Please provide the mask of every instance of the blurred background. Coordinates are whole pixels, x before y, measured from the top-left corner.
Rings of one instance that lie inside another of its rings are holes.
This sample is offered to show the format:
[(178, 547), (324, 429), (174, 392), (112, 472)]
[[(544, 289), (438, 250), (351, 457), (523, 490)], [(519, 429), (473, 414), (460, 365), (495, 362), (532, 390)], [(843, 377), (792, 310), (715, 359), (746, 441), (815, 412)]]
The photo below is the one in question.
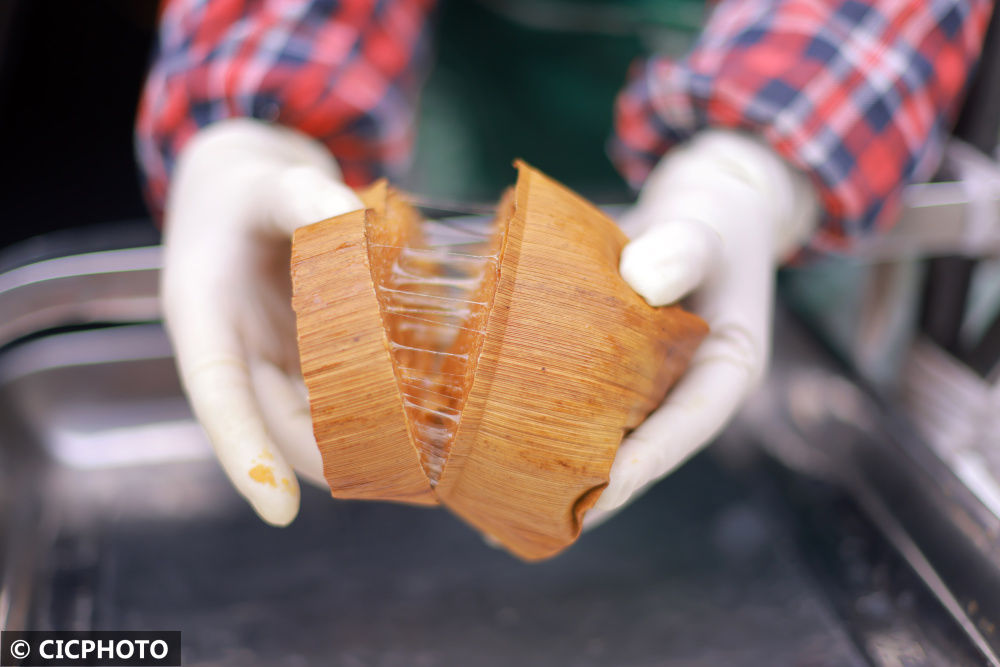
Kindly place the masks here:
[(4, 0), (0, 5), (0, 141), (8, 169), (0, 190), (1, 215), (0, 244), (4, 245), (53, 230), (114, 221), (147, 218), (132, 151), (132, 128), (139, 92), (149, 60), (157, 8), (157, 0), (105, 0), (94, 2), (76, 2)]
[[(446, 513), (378, 504), (333, 503), (321, 489), (304, 489), (302, 514), (289, 529), (263, 526), (227, 484), (185, 403), (158, 315), (159, 236), (144, 207), (132, 151), (132, 122), (154, 36), (156, 0), (0, 0), (0, 142), (7, 167), (0, 191), (0, 625), (10, 629), (182, 629), (187, 665), (996, 665), (1000, 642), (1000, 323), (1000, 173), (996, 153), (1000, 115), (1000, 62), (996, 26), (938, 180), (908, 189), (904, 216), (893, 232), (851, 255), (782, 272), (773, 368), (769, 381), (718, 443), (678, 471), (626, 512), (553, 561), (529, 566), (491, 548)], [(490, 201), (512, 180), (511, 159), (522, 157), (616, 212), (631, 196), (604, 154), (614, 97), (633, 58), (653, 50), (682, 54), (703, 20), (703, 4), (683, 1), (445, 0), (438, 11), (435, 65), (424, 90), (415, 165), (407, 186), (434, 199)]]
[[(511, 2), (443, 2), (436, 21), (436, 64), (424, 89), (412, 186), (429, 195), (492, 201), (513, 179), (512, 159), (521, 157), (600, 201), (624, 201), (631, 195), (603, 151), (612, 126), (612, 104), (632, 60), (653, 49), (683, 52), (702, 21), (703, 7), (697, 0), (662, 2), (651, 0), (568, 2)], [(0, 137), (8, 164), (16, 165), (0, 188), (0, 205), (5, 221), (0, 236), (3, 245), (56, 229), (146, 217), (133, 155), (132, 125), (154, 38), (158, 0), (92, 0), (69, 3), (53, 0), (5, 0), (0, 5)]]

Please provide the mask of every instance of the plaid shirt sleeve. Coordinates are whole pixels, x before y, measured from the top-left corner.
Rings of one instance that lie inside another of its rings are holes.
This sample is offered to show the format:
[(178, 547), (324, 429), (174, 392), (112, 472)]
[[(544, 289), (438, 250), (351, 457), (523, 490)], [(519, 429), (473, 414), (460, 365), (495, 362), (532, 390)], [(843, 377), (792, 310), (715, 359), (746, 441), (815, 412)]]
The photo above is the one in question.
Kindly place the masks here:
[(398, 173), (407, 164), (413, 139), (416, 97), (427, 50), (427, 18), (434, 0), (166, 0), (161, 15), (157, 48), (140, 102), (136, 131), (138, 159), (144, 175), (147, 194), (155, 214), (161, 214), (172, 168), (180, 150), (198, 129), (216, 121), (234, 117), (250, 117), (291, 126), (323, 142), (338, 161), (348, 185), (362, 185), (376, 177)]
[(756, 133), (792, 164), (809, 175), (817, 187), (825, 213), (825, 222), (810, 244), (810, 250), (825, 252), (847, 249), (853, 241), (891, 225), (899, 213), (901, 189), (908, 182), (933, 176), (969, 77), (977, 61), (991, 10), (991, 0), (724, 0), (717, 5), (693, 50), (679, 62), (657, 57), (635, 65), (616, 106), (616, 135), (611, 144), (611, 155), (629, 182), (638, 187), (668, 148), (707, 126), (743, 129)]

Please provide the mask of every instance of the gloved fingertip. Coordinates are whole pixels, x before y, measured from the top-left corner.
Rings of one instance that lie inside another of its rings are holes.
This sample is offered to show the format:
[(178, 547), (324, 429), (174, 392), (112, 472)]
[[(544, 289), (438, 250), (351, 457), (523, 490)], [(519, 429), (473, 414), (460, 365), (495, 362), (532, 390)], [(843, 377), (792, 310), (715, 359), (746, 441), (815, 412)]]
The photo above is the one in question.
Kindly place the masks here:
[[(609, 513), (614, 511), (621, 507), (626, 501), (630, 494), (626, 489), (623, 489), (621, 484), (612, 480), (602, 493), (591, 509), (587, 516), (595, 513), (599, 515)], [(585, 516), (585, 524), (587, 520)]]
[(363, 208), (363, 202), (355, 191), (347, 185), (339, 181), (333, 181), (327, 184), (328, 191), (326, 192), (327, 203), (332, 209), (335, 205), (340, 212), (347, 212)]
[(251, 501), (251, 505), (259, 517), (266, 523), (272, 526), (279, 527), (285, 527), (291, 524), (297, 516), (299, 509), (299, 501), (297, 495), (293, 502), (286, 502), (276, 503), (268, 501), (262, 502), (257, 502)]
[[(289, 476), (278, 479), (270, 478), (263, 481), (254, 480), (259, 486), (248, 489), (243, 489), (245, 496), (253, 509), (262, 520), (270, 525), (278, 527), (284, 527), (290, 524), (297, 516), (300, 506), (300, 490), (297, 479), (289, 472)], [(255, 471), (251, 470), (251, 478)]]
[(273, 207), (275, 224), (281, 229), (289, 233), (301, 226), (363, 208), (361, 200), (351, 188), (317, 167), (309, 165), (300, 165), (286, 169), (280, 178)]
[(718, 238), (702, 224), (692, 221), (679, 220), (659, 224), (625, 246), (620, 257), (619, 271), (628, 284), (652, 306), (663, 306), (681, 299), (699, 286), (716, 265), (718, 257)]
[(619, 270), (622, 277), (630, 287), (646, 300), (649, 305), (656, 307), (667, 305), (678, 301), (691, 291), (697, 284), (696, 278), (685, 263), (658, 262), (655, 258), (645, 256), (642, 250), (629, 253), (623, 252)]
[(582, 532), (587, 532), (601, 525), (614, 514), (614, 512), (602, 510), (595, 506), (589, 510), (588, 510), (583, 519), (582, 526)]
[(716, 232), (703, 223), (696, 220), (678, 219), (659, 223), (625, 246), (621, 255), (619, 271), (632, 288), (654, 306), (662, 306), (679, 300), (701, 285), (717, 266), (721, 255), (721, 240)]

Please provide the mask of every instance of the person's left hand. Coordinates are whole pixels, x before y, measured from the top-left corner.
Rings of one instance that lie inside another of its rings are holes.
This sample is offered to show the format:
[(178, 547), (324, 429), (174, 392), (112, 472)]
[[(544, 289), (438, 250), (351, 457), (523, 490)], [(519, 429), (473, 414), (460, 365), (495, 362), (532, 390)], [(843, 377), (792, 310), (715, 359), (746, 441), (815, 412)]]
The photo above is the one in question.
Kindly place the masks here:
[(703, 133), (665, 157), (647, 180), (636, 206), (622, 219), (622, 227), (636, 236), (623, 250), (619, 268), (624, 279), (653, 306), (662, 306), (691, 295), (691, 308), (710, 325), (710, 332), (693, 357), (689, 369), (659, 407), (620, 446), (610, 474), (610, 482), (584, 520), (586, 528), (599, 524), (693, 455), (721, 431), (765, 374), (770, 346), (775, 264), (800, 246), (815, 226), (817, 206), (815, 192), (804, 176), (794, 171), (763, 143), (733, 131), (714, 130)]

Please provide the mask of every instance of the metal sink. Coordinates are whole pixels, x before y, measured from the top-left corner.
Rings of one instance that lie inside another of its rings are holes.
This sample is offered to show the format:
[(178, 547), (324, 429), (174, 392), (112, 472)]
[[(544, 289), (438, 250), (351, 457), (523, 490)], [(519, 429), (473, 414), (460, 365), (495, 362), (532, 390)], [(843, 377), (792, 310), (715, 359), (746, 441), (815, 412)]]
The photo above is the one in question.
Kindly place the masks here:
[[(0, 625), (6, 629), (180, 629), (185, 665), (463, 665), (897, 665), (986, 664), (989, 645), (975, 642), (932, 588), (839, 486), (794, 471), (761, 454), (761, 415), (788, 416), (771, 401), (733, 427), (709, 452), (700, 455), (611, 522), (586, 535), (564, 555), (540, 564), (525, 564), (489, 546), (446, 511), (374, 503), (336, 502), (323, 489), (303, 488), (301, 514), (290, 528), (276, 529), (262, 524), (226, 482), (182, 397), (168, 344), (157, 318), (155, 292), (158, 248), (116, 250), (51, 260), (0, 273), (0, 539), (3, 585), (0, 591)], [(830, 361), (786, 315), (782, 334), (802, 343), (790, 357), (777, 356), (778, 368), (832, 368)], [(783, 405), (782, 384), (765, 394)]]

